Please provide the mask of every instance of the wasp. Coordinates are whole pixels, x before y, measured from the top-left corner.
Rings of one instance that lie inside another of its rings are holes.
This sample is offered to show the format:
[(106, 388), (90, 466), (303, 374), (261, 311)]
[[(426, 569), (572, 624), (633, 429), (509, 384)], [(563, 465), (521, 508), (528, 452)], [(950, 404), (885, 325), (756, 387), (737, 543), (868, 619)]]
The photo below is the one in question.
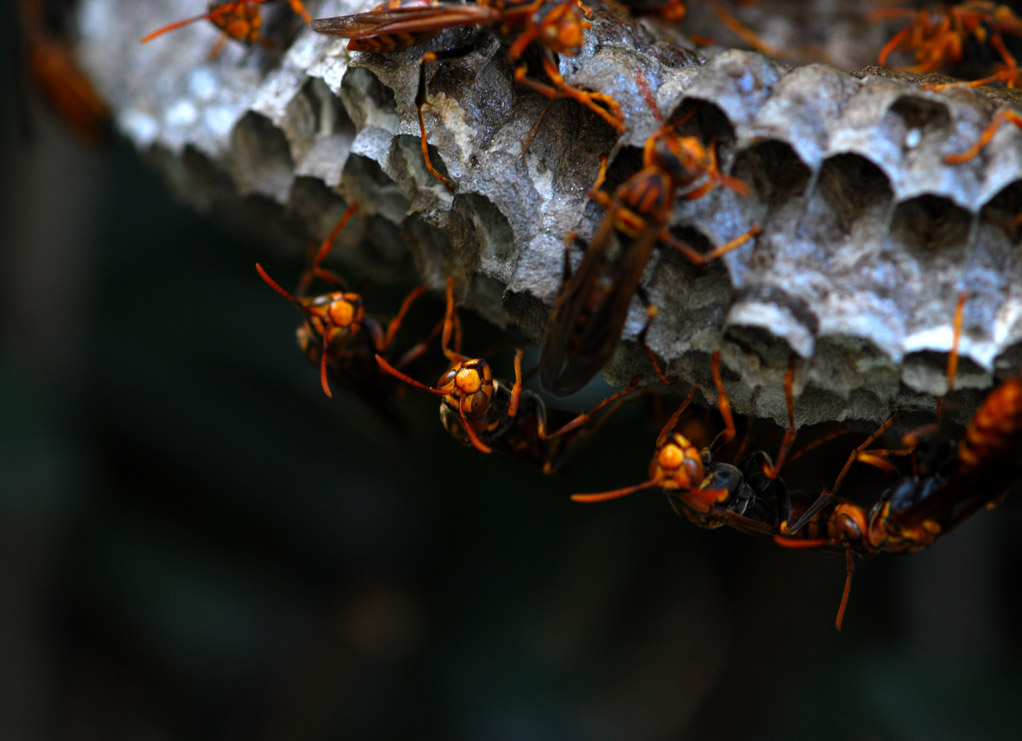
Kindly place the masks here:
[[(1014, 378), (1002, 384), (989, 394), (974, 415), (957, 444), (939, 440), (921, 470), (897, 480), (869, 510), (829, 492), (818, 499), (786, 530), (773, 536), (775, 542), (784, 547), (817, 549), (844, 554), (846, 558), (846, 578), (835, 626), (840, 630), (847, 603), (854, 566), (853, 556), (869, 558), (880, 553), (912, 553), (928, 547), (940, 537), (949, 533), (980, 509), (995, 507), (1022, 476), (1018, 453), (1022, 446), (1022, 379)], [(852, 455), (856, 457), (894, 422), (892, 417)]]
[[(905, 436), (905, 448), (897, 450), (870, 450), (870, 446), (888, 430), (898, 416), (894, 415), (852, 452), (830, 490), (825, 492), (799, 514), (790, 527), (783, 525), (773, 539), (779, 545), (791, 548), (809, 548), (845, 554), (846, 578), (835, 626), (840, 630), (847, 605), (854, 565), (854, 557), (867, 558), (883, 553), (913, 553), (928, 547), (940, 537), (952, 531), (982, 507), (994, 507), (1022, 475), (1018, 452), (1022, 446), (1022, 379), (1014, 378), (995, 388), (982, 403), (956, 443), (940, 425), (943, 400), (938, 401), (937, 423)], [(862, 460), (894, 473), (889, 456), (912, 455), (912, 473), (898, 478), (869, 510), (836, 495), (853, 462)], [(949, 391), (954, 386), (965, 294), (960, 295), (956, 311), (953, 343), (947, 370)], [(921, 462), (917, 460), (920, 448), (928, 448)]]
[[(905, 438), (907, 447), (901, 450), (874, 450), (871, 446), (887, 432), (899, 415), (894, 414), (852, 452), (831, 488), (812, 501), (788, 490), (778, 475), (795, 437), (789, 364), (785, 384), (790, 420), (775, 466), (761, 450), (739, 460), (734, 466), (713, 460), (710, 449), (700, 450), (674, 428), (692, 396), (692, 392), (660, 432), (648, 482), (598, 494), (573, 495), (574, 500), (584, 502), (604, 501), (649, 488), (662, 488), (676, 512), (703, 528), (726, 526), (788, 548), (816, 549), (846, 556), (846, 578), (835, 626), (840, 630), (847, 605), (855, 557), (868, 558), (881, 553), (912, 553), (930, 546), (982, 507), (996, 505), (1022, 474), (1018, 452), (1022, 443), (1022, 379), (1011, 379), (989, 394), (956, 444), (933, 424)], [(901, 476), (869, 510), (837, 494), (854, 461), (865, 461), (894, 472), (887, 457), (912, 454), (913, 474)], [(720, 378), (719, 354), (714, 356), (714, 379), (718, 389), (718, 402), (726, 427), (718, 440), (726, 443), (734, 437), (734, 428)], [(956, 312), (953, 347), (948, 362), (949, 389), (953, 387), (964, 300), (961, 296)], [(921, 465), (915, 464), (917, 450), (927, 444), (930, 449)]]
[[(873, 12), (872, 19), (877, 20), (887, 18), (910, 18), (910, 24), (892, 37), (879, 54), (878, 63), (884, 66), (891, 52), (898, 50), (913, 55), (914, 64), (896, 69), (917, 74), (934, 73), (965, 61), (968, 44), (990, 46), (1000, 58), (993, 74), (965, 83), (970, 86), (978, 86), (1000, 81), (1008, 87), (1016, 87), (1022, 80), (1022, 71), (1005, 44), (1004, 37), (1022, 37), (1022, 19), (1008, 5), (978, 0), (954, 5), (942, 5), (930, 10), (913, 11), (906, 8), (886, 8)], [(927, 86), (938, 90), (948, 85)]]
[[(678, 193), (685, 201), (700, 198), (720, 183), (740, 194), (749, 193), (748, 185), (719, 171), (715, 145), (705, 146), (698, 137), (678, 135), (676, 128), (680, 122), (658, 129), (643, 145), (643, 168), (622, 183), (611, 196), (601, 190), (608, 162), (604, 156), (591, 196), (608, 210), (573, 274), (565, 251), (565, 282), (550, 317), (541, 343), (540, 376), (543, 386), (557, 395), (568, 395), (578, 390), (605, 365), (618, 343), (633, 295), (640, 291), (640, 279), (656, 244), (669, 245), (696, 265), (704, 265), (747, 242), (762, 231), (756, 226), (738, 237), (703, 254), (675, 237), (667, 229)], [(657, 310), (646, 300), (648, 319), (639, 336), (642, 343)], [(612, 249), (615, 234), (622, 238), (616, 256)]]
[[(448, 348), (456, 320), (454, 316), (453, 280), (449, 278), (447, 286), (447, 311), (444, 322), (442, 346), (450, 365), (434, 386), (428, 386), (394, 368), (383, 356), (377, 354), (376, 361), (382, 370), (407, 384), (441, 397), (440, 413), (442, 425), (455, 439), (484, 453), (493, 452), (537, 466), (545, 473), (552, 473), (558, 468), (567, 450), (596, 429), (585, 427), (602, 409), (626, 396), (638, 386), (638, 379), (634, 379), (627, 387), (606, 398), (589, 412), (574, 415), (562, 410), (548, 410), (538, 395), (522, 387), (522, 350), (516, 350), (514, 361), (514, 380), (511, 384), (494, 378), (490, 364), (484, 358), (471, 358)], [(600, 417), (601, 425), (617, 407)], [(557, 421), (560, 426), (552, 428), (551, 421)]]
[(261, 278), (278, 293), (303, 311), (306, 318), (296, 331), (298, 345), (310, 363), (319, 367), (321, 387), (327, 396), (333, 397), (329, 382), (331, 377), (343, 387), (357, 391), (371, 403), (381, 402), (391, 396), (396, 385), (391, 376), (380, 372), (375, 359), (378, 354), (385, 355), (398, 367), (403, 367), (422, 355), (433, 336), (398, 357), (394, 348), (394, 339), (401, 324), (415, 300), (427, 290), (425, 286), (418, 287), (405, 298), (397, 314), (385, 325), (365, 313), (364, 300), (360, 294), (341, 290), (310, 297), (303, 296), (313, 276), (338, 287), (343, 284), (339, 277), (321, 267), (321, 263), (329, 253), (335, 240), (357, 208), (356, 204), (351, 204), (320, 247), (302, 280), (296, 296), (284, 289), (257, 263), (256, 268)]
[[(347, 50), (377, 53), (404, 49), (433, 37), (446, 28), (477, 26), (494, 28), (508, 46), (508, 57), (515, 66), (514, 79), (549, 98), (570, 98), (587, 107), (618, 131), (623, 132), (626, 128), (620, 106), (612, 97), (598, 92), (585, 91), (567, 84), (558, 70), (556, 55), (574, 56), (580, 52), (584, 41), (584, 32), (590, 25), (582, 16), (591, 12), (577, 0), (482, 0), (473, 4), (436, 3), (429, 0), (392, 0), (366, 13), (314, 20), (310, 26), (316, 32), (350, 39)], [(425, 65), (430, 62), (460, 57), (471, 51), (471, 46), (424, 54), (419, 63), (418, 87), (415, 99), (420, 130), (421, 145), (427, 170), (450, 190), (454, 190), (453, 184), (433, 167), (428, 154), (423, 108), (426, 102)], [(541, 65), (549, 83), (527, 77), (527, 64), (521, 59), (527, 48), (537, 45), (542, 51)]]
[(771, 537), (785, 528), (790, 515), (790, 493), (779, 475), (796, 437), (793, 400), (794, 358), (789, 361), (784, 383), (789, 422), (775, 463), (765, 451), (757, 451), (739, 458), (736, 464), (714, 461), (713, 448), (719, 449), (734, 439), (736, 428), (721, 374), (721, 355), (717, 350), (711, 360), (712, 375), (717, 390), (718, 408), (726, 427), (710, 446), (700, 449), (677, 429), (679, 420), (694, 396), (694, 386), (658, 434), (654, 455), (649, 467), (649, 480), (640, 484), (594, 494), (576, 494), (571, 497), (574, 501), (588, 503), (605, 501), (650, 488), (661, 489), (679, 514), (700, 527), (712, 529), (727, 525), (765, 537)]
[[(263, 21), (260, 5), (268, 0), (210, 0), (207, 13), (172, 23), (154, 31), (142, 38), (141, 43), (146, 43), (159, 36), (200, 20), (209, 20), (223, 33), (213, 50), (212, 56), (217, 56), (225, 40), (229, 38), (247, 44), (257, 43), (266, 46), (273, 46), (261, 33)], [(293, 12), (302, 18), (308, 25), (312, 19), (300, 0), (287, 0)]]
[[(832, 495), (826, 505), (836, 505), (828, 511), (825, 505), (807, 506), (791, 492), (779, 474), (795, 438), (792, 392), (794, 367), (791, 362), (784, 381), (789, 421), (775, 464), (763, 450), (738, 458), (735, 464), (714, 460), (713, 450), (730, 442), (735, 437), (735, 428), (720, 374), (720, 352), (712, 360), (713, 377), (718, 393), (718, 406), (726, 427), (710, 447), (700, 449), (675, 427), (694, 395), (694, 387), (660, 432), (649, 468), (649, 479), (643, 483), (605, 492), (572, 495), (574, 501), (588, 503), (605, 501), (654, 487), (663, 491), (675, 512), (697, 526), (708, 529), (725, 526), (783, 546), (812, 548), (847, 553), (850, 561), (852, 549), (842, 538), (851, 533), (852, 524), (863, 522), (862, 509)], [(861, 453), (884, 432), (893, 419), (855, 451)], [(847, 585), (838, 619), (839, 630), (847, 595)]]
[(64, 19), (56, 3), (39, 0), (21, 0), (22, 26), (21, 37), (29, 76), (35, 88), (50, 107), (82, 138), (91, 142), (99, 142), (105, 138), (109, 129), (109, 109), (87, 75), (81, 70), (66, 32)]

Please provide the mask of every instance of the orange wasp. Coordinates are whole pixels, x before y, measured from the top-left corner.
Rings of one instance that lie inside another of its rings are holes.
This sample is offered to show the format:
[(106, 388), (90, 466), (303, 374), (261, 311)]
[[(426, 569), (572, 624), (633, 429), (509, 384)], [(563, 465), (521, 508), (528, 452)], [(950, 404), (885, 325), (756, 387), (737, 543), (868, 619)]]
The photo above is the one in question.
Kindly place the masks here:
[[(349, 38), (347, 50), (377, 53), (404, 49), (433, 37), (446, 28), (465, 27), (492, 27), (508, 45), (508, 57), (516, 66), (514, 76), (517, 81), (550, 98), (570, 98), (587, 107), (620, 132), (625, 131), (624, 117), (617, 102), (609, 96), (576, 88), (567, 84), (559, 72), (555, 55), (575, 56), (581, 51), (584, 41), (584, 31), (590, 25), (582, 16), (591, 12), (577, 0), (481, 0), (474, 4), (456, 4), (436, 3), (429, 0), (391, 0), (371, 11), (354, 15), (313, 20), (310, 28), (319, 33)], [(420, 61), (416, 102), (423, 154), (428, 171), (450, 190), (454, 190), (453, 184), (436, 170), (429, 159), (425, 126), (422, 109), (426, 101), (425, 63), (459, 57), (471, 52), (472, 46), (424, 54)], [(527, 77), (527, 64), (521, 59), (527, 49), (535, 43), (542, 51), (541, 64), (550, 84)]]
[[(141, 39), (141, 43), (146, 43), (163, 34), (201, 20), (208, 20), (221, 30), (222, 36), (213, 50), (212, 55), (216, 57), (227, 37), (246, 44), (257, 43), (266, 46), (273, 46), (261, 33), (263, 20), (260, 5), (268, 0), (212, 0), (209, 4), (207, 13), (175, 22), (150, 33)], [(308, 24), (312, 19), (300, 0), (288, 0), (291, 9)]]
[[(620, 400), (637, 387), (637, 379), (623, 389), (605, 399), (590, 412), (574, 415), (562, 410), (548, 410), (538, 395), (522, 387), (521, 350), (516, 351), (514, 362), (515, 380), (511, 384), (494, 378), (490, 364), (483, 358), (471, 358), (448, 348), (457, 320), (454, 315), (453, 280), (449, 278), (447, 286), (447, 313), (445, 317), (442, 346), (451, 365), (432, 388), (397, 370), (379, 354), (375, 359), (383, 371), (410, 385), (441, 397), (440, 413), (442, 425), (455, 439), (484, 453), (493, 452), (540, 467), (544, 473), (552, 473), (558, 468), (566, 452), (582, 438), (592, 433), (596, 427), (585, 427), (598, 412), (614, 401)], [(550, 421), (555, 418), (560, 425), (550, 432)], [(600, 418), (600, 425), (615, 411), (616, 407)]]
[[(783, 547), (817, 549), (846, 555), (846, 578), (835, 626), (840, 630), (849, 595), (855, 557), (868, 558), (881, 553), (912, 553), (929, 547), (941, 536), (948, 534), (980, 508), (995, 506), (1022, 475), (1022, 465), (1017, 454), (1022, 447), (1022, 380), (1015, 378), (994, 389), (981, 404), (956, 444), (939, 425), (944, 399), (937, 400), (938, 422), (904, 436), (905, 448), (897, 450), (873, 450), (869, 447), (887, 431), (899, 415), (895, 414), (851, 453), (832, 487), (802, 511), (790, 527), (782, 526), (772, 539)], [(868, 510), (836, 494), (854, 461), (863, 461), (890, 472), (896, 471), (889, 457), (912, 455), (912, 473), (898, 478)], [(949, 392), (953, 388), (957, 367), (959, 342), (965, 298), (962, 293), (955, 314), (953, 343), (947, 370)]]
[[(832, 491), (823, 493), (786, 531), (774, 535), (774, 542), (784, 547), (817, 549), (844, 554), (846, 558), (846, 579), (836, 622), (839, 631), (847, 604), (854, 564), (853, 557), (868, 558), (880, 553), (912, 553), (930, 546), (940, 537), (949, 533), (982, 507), (993, 508), (1022, 478), (1022, 464), (1018, 455), (1022, 447), (1022, 379), (1014, 378), (1004, 383), (989, 394), (972, 418), (957, 444), (937, 436), (925, 441), (933, 449), (918, 471), (900, 479), (885, 491), (869, 511), (834, 494), (853, 459), (868, 460), (871, 455), (867, 449), (893, 422), (894, 416), (852, 453)], [(922, 441), (910, 438), (913, 452)]]
[[(915, 11), (905, 8), (882, 8), (872, 14), (872, 20), (891, 18), (911, 18), (911, 24), (894, 35), (880, 52), (878, 59), (879, 65), (886, 65), (888, 56), (896, 50), (912, 54), (915, 64), (897, 69), (917, 74), (939, 72), (966, 60), (966, 49), (970, 43), (984, 46), (988, 43), (1000, 57), (993, 74), (963, 84), (978, 86), (1000, 81), (1010, 88), (1022, 83), (1022, 71), (1005, 44), (1004, 36), (1022, 37), (1022, 19), (1007, 5), (978, 0), (949, 6), (939, 6), (934, 9)], [(933, 89), (944, 88), (948, 85), (934, 85)]]
[(747, 521), (755, 534), (772, 536), (786, 527), (790, 509), (789, 491), (779, 476), (796, 435), (793, 406), (794, 358), (790, 361), (785, 377), (785, 390), (789, 422), (775, 464), (765, 452), (757, 451), (743, 457), (734, 465), (713, 460), (711, 447), (720, 448), (735, 438), (736, 429), (720, 371), (720, 351), (713, 354), (711, 369), (718, 396), (718, 408), (726, 426), (711, 446), (701, 450), (676, 429), (680, 418), (694, 396), (694, 386), (662, 429), (657, 439), (655, 453), (649, 467), (650, 477), (645, 483), (594, 494), (576, 494), (571, 497), (574, 501), (587, 503), (607, 501), (645, 489), (658, 488), (664, 491), (677, 511), (698, 526), (713, 529), (725, 524), (739, 527)]
[(300, 308), (307, 316), (296, 332), (299, 347), (310, 363), (319, 367), (321, 385), (327, 397), (332, 397), (328, 375), (344, 387), (357, 391), (371, 404), (380, 404), (392, 395), (395, 385), (391, 376), (381, 373), (375, 361), (376, 354), (385, 354), (400, 368), (422, 355), (434, 335), (398, 357), (394, 354), (394, 338), (413, 302), (426, 291), (425, 285), (415, 289), (406, 297), (398, 313), (384, 328), (381, 323), (365, 313), (362, 295), (341, 290), (312, 297), (302, 295), (313, 276), (338, 287), (343, 283), (339, 277), (321, 267), (336, 238), (358, 206), (352, 203), (319, 248), (299, 288), (297, 297), (283, 288), (257, 263), (256, 268), (261, 278), (280, 295)]
[(36, 89), (48, 105), (81, 137), (90, 142), (99, 142), (107, 135), (109, 128), (109, 109), (89, 79), (77, 63), (73, 49), (64, 29), (61, 14), (53, 2), (46, 3), (41, 0), (21, 0), (22, 32), (21, 37), (30, 78)]
[[(606, 173), (606, 157), (590, 196), (599, 201), (608, 211), (573, 275), (565, 252), (565, 282), (546, 327), (541, 346), (540, 376), (543, 387), (558, 395), (568, 395), (580, 389), (606, 364), (618, 343), (633, 295), (640, 291), (640, 279), (656, 244), (662, 243), (674, 248), (696, 265), (703, 265), (747, 242), (761, 231), (757, 226), (737, 238), (704, 254), (674, 237), (667, 229), (678, 192), (685, 201), (700, 198), (720, 183), (743, 195), (749, 190), (745, 183), (722, 173), (718, 167), (715, 145), (707, 147), (696, 137), (679, 135), (676, 130), (679, 122), (657, 130), (644, 144), (643, 168), (616, 189), (612, 198), (600, 189)], [(638, 337), (642, 344), (656, 311), (646, 300), (649, 319)], [(611, 257), (614, 234), (621, 234), (622, 242), (616, 258)]]
[[(795, 437), (791, 397), (791, 365), (785, 383), (790, 423), (774, 466), (763, 452), (753, 453), (733, 466), (713, 461), (709, 449), (700, 450), (674, 429), (692, 396), (692, 391), (659, 435), (648, 482), (612, 491), (572, 496), (575, 501), (598, 502), (650, 488), (662, 489), (677, 512), (701, 527), (714, 528), (725, 525), (785, 547), (813, 549), (846, 555), (846, 579), (836, 622), (839, 631), (848, 599), (855, 557), (868, 558), (881, 553), (912, 553), (932, 545), (938, 537), (948, 533), (983, 506), (994, 506), (1022, 476), (1022, 378), (1011, 379), (993, 391), (980, 406), (956, 445), (933, 424), (906, 438), (906, 450), (874, 450), (870, 448), (891, 426), (899, 415), (895, 414), (851, 453), (832, 487), (808, 506), (803, 498), (794, 499), (777, 476)], [(889, 487), (869, 510), (836, 494), (854, 461), (865, 461), (890, 471), (896, 470), (886, 459), (895, 455), (915, 455), (922, 444), (931, 448), (921, 465)], [(718, 405), (727, 425), (719, 440), (724, 443), (734, 438), (734, 427), (719, 375), (719, 354), (714, 356), (714, 379), (718, 389)], [(948, 363), (949, 388), (953, 386), (964, 299), (960, 297), (955, 319), (955, 338)]]
[[(847, 554), (850, 562), (852, 552), (862, 556), (861, 539), (854, 536), (855, 528), (867, 520), (862, 509), (832, 494), (823, 502), (807, 507), (799, 500), (795, 501), (779, 474), (795, 438), (792, 392), (794, 368), (790, 362), (785, 383), (789, 422), (775, 465), (764, 451), (756, 451), (732, 464), (714, 460), (711, 448), (700, 449), (676, 429), (680, 417), (693, 397), (694, 387), (660, 432), (646, 482), (606, 492), (572, 495), (572, 500), (585, 503), (601, 502), (651, 488), (662, 490), (677, 513), (699, 527), (713, 529), (725, 526), (784, 546), (813, 548)], [(735, 437), (735, 429), (720, 373), (720, 352), (712, 360), (713, 378), (718, 391), (718, 405), (726, 427), (711, 447), (723, 446)], [(840, 478), (844, 476), (853, 459), (882, 434), (892, 422), (893, 418), (853, 453)], [(842, 620), (851, 570), (838, 617), (838, 630)], [(797, 518), (796, 524), (788, 527), (793, 516)]]

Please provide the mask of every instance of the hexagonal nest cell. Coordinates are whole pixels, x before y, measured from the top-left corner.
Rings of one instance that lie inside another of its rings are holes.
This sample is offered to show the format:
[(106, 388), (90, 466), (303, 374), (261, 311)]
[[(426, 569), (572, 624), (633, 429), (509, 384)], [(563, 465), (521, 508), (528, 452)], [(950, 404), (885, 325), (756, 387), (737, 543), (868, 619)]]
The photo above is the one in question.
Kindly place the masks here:
[[(332, 256), (379, 280), (413, 268), (437, 291), (454, 275), (462, 302), (501, 327), (513, 324), (538, 342), (561, 285), (567, 235), (592, 236), (605, 211), (588, 197), (604, 154), (609, 154), (608, 190), (641, 167), (643, 142), (666, 122), (684, 120), (680, 133), (699, 137), (717, 152), (721, 170), (749, 185), (748, 195), (723, 186), (675, 206), (670, 231), (702, 251), (760, 226), (759, 237), (704, 267), (668, 250), (657, 250), (642, 282), (658, 313), (648, 332), (648, 344), (673, 377), (698, 384), (713, 397), (706, 359), (718, 349), (742, 389), (734, 394), (738, 411), (785, 421), (784, 394), (751, 392), (778, 388), (793, 352), (798, 371), (796, 409), (799, 422), (854, 418), (881, 420), (896, 409), (918, 407), (946, 389), (945, 366), (958, 294), (967, 291), (958, 388), (987, 389), (994, 375), (1015, 375), (1022, 336), (1022, 130), (1005, 125), (981, 154), (963, 164), (946, 164), (945, 156), (969, 149), (1000, 107), (1022, 107), (1014, 92), (953, 87), (933, 92), (911, 77), (870, 66), (850, 74), (835, 67), (871, 64), (850, 49), (880, 49), (886, 36), (850, 2), (758, 3), (738, 13), (788, 56), (776, 61), (756, 52), (695, 44), (675, 26), (656, 18), (634, 19), (599, 3), (582, 53), (558, 60), (567, 83), (609, 94), (620, 104), (628, 129), (622, 136), (575, 100), (551, 100), (514, 81), (506, 46), (487, 30), (448, 29), (421, 45), (385, 54), (346, 52), (344, 41), (314, 33), (289, 20), (284, 8), (269, 17), (274, 43), (269, 48), (231, 44), (211, 59), (216, 30), (200, 22), (140, 46), (139, 38), (154, 27), (196, 13), (191, 0), (169, 0), (156, 7), (125, 0), (81, 0), (78, 46), (81, 59), (114, 109), (118, 128), (165, 173), (177, 195), (203, 210), (254, 193), (280, 206), (252, 214), (253, 221), (285, 220), (297, 243), (322, 237), (347, 201), (362, 207), (352, 234)], [(634, 343), (646, 313), (636, 300), (606, 377), (613, 383), (653, 377), (647, 356)], [(467, 45), (457, 60), (427, 64), (425, 120), (431, 161), (456, 187), (452, 194), (424, 167), (415, 102), (422, 54)], [(691, 4), (685, 28), (727, 44), (736, 40), (703, 2)], [(369, 5), (351, 0), (308, 2), (314, 18), (365, 12)], [(538, 56), (524, 55), (529, 75), (542, 80)]]

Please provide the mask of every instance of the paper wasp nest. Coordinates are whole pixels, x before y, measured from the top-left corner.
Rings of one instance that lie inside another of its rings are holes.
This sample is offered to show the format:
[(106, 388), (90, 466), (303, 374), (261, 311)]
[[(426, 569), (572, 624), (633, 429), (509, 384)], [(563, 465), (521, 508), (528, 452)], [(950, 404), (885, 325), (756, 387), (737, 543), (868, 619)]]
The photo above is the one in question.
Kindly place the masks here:
[[(648, 342), (674, 376), (710, 388), (708, 355), (721, 347), (732, 386), (740, 375), (746, 390), (731, 392), (737, 410), (784, 420), (781, 382), (791, 351), (799, 355), (796, 409), (800, 423), (834, 419), (881, 419), (893, 408), (933, 409), (932, 395), (942, 393), (957, 294), (968, 290), (958, 387), (987, 388), (993, 372), (1018, 373), (1022, 343), (1022, 132), (1007, 125), (982, 154), (966, 164), (946, 165), (943, 156), (969, 149), (1000, 105), (1022, 106), (1018, 96), (958, 89), (937, 93), (875, 67), (852, 75), (815, 62), (790, 68), (754, 52), (694, 47), (675, 29), (658, 21), (636, 21), (600, 10), (582, 55), (560, 62), (569, 83), (613, 95), (626, 113), (630, 128), (609, 169), (608, 189), (637, 169), (643, 140), (663, 123), (693, 110), (683, 130), (718, 144), (722, 169), (752, 186), (745, 198), (721, 186), (702, 199), (677, 203), (672, 230), (699, 248), (728, 241), (755, 224), (764, 228), (759, 239), (700, 269), (668, 250), (655, 256), (643, 279), (659, 312)], [(376, 279), (413, 267), (435, 287), (453, 274), (469, 306), (501, 326), (513, 322), (538, 341), (561, 283), (566, 234), (592, 235), (604, 211), (587, 197), (603, 153), (612, 151), (617, 137), (604, 122), (572, 101), (551, 101), (514, 83), (505, 51), (492, 34), (477, 34), (474, 51), (462, 59), (429, 65), (427, 128), (435, 162), (458, 186), (452, 195), (423, 168), (414, 101), (419, 59), (426, 49), (453, 48), (474, 38), (469, 30), (450, 30), (411, 50), (379, 55), (347, 53), (342, 40), (313, 34), (282, 3), (267, 5), (265, 30), (278, 49), (228, 44), (219, 58), (209, 58), (217, 33), (203, 21), (141, 45), (147, 31), (199, 12), (193, 0), (140, 3), (130, 0), (83, 0), (80, 11), (81, 57), (116, 113), (117, 127), (161, 170), (178, 196), (201, 208), (243, 214), (302, 257), (301, 245), (326, 233), (348, 200), (359, 202), (360, 214), (334, 254)], [(847, 3), (804, 3), (781, 12), (766, 2), (750, 10), (768, 41), (784, 48), (810, 46), (843, 63), (868, 63), (886, 37)], [(635, 342), (624, 342), (607, 371), (619, 383), (638, 371), (651, 378), (648, 361)], [(693, 1), (684, 24), (695, 32), (726, 36), (707, 7)], [(369, 2), (308, 2), (314, 18), (366, 11)], [(634, 339), (646, 314), (636, 300), (624, 336)], [(855, 61), (852, 47), (870, 56)]]

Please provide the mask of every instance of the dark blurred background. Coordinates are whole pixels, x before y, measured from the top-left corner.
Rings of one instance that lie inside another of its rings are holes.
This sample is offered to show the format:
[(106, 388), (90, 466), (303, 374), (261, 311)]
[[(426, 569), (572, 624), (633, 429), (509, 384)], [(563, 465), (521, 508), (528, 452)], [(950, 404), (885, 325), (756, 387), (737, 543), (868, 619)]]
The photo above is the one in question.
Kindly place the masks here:
[[(567, 495), (642, 481), (659, 427), (648, 398), (627, 407), (556, 478), (458, 445), (439, 428), (436, 399), (413, 393), (395, 405), (402, 425), (397, 429), (349, 394), (326, 399), (293, 341), (300, 314), (265, 286), (252, 269), (256, 259), (289, 287), (302, 267), (174, 203), (126, 144), (84, 147), (34, 104), (30, 139), (19, 128), (18, 72), (6, 57), (3, 171), (0, 282), (0, 739), (302, 739), (415, 737), (508, 739), (693, 738), (1013, 738), (1022, 730), (1020, 640), (1015, 627), (1022, 513), (1016, 502), (978, 516), (926, 553), (859, 564), (843, 633), (832, 627), (845, 573), (841, 557), (776, 549), (733, 532), (699, 530), (675, 517), (662, 497), (648, 492), (599, 506), (571, 504)], [(832, 480), (849, 442), (796, 463), (809, 486)], [(371, 276), (351, 276), (389, 316), (411, 285), (379, 286)], [(469, 319), (465, 345), (482, 348), (504, 339), (497, 330)], [(443, 309), (435, 298), (420, 303), (409, 332), (426, 332)]]

